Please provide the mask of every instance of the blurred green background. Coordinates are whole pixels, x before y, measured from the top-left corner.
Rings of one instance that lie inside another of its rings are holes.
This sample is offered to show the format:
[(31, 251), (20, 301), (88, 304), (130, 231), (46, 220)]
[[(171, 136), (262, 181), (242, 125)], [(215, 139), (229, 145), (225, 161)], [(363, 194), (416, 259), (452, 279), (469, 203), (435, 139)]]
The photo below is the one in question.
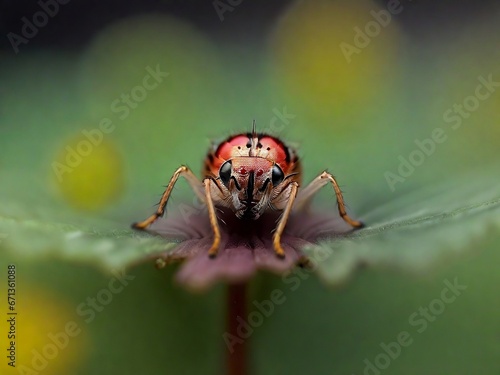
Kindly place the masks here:
[[(495, 2), (370, 1), (248, 2), (147, 1), (143, 2), (86, 2), (74, 0), (58, 6), (32, 38), (23, 18), (42, 25), (40, 3), (1, 3), (3, 44), (0, 56), (0, 219), (9, 225), (40, 226), (63, 225), (124, 230), (133, 222), (148, 216), (175, 168), (184, 163), (199, 172), (210, 141), (249, 130), (255, 118), (259, 131), (267, 131), (299, 147), (307, 182), (326, 169), (337, 175), (352, 213), (359, 218), (409, 191), (481, 171), (498, 171), (500, 137), (498, 84), (477, 89), (487, 81), (500, 82), (500, 6)], [(382, 350), (379, 343), (393, 341), (401, 331), (410, 331), (415, 341), (380, 374), (500, 374), (500, 341), (498, 283), (498, 230), (491, 230), (470, 244), (470, 252), (419, 278), (382, 270), (366, 271), (344, 286), (329, 290), (312, 275), (294, 292), (277, 277), (261, 274), (252, 284), (252, 299), (264, 300), (275, 287), (284, 290), (288, 300), (251, 335), (253, 374), (295, 373), (334, 374), (364, 374), (367, 358), (372, 361)], [(68, 321), (75, 321), (82, 330), (38, 374), (217, 374), (222, 371), (224, 318), (222, 285), (203, 295), (192, 295), (172, 283), (173, 270), (157, 271), (149, 263), (127, 271), (135, 277), (89, 324), (77, 311), (79, 305), (106, 288), (113, 276), (101, 267), (73, 258), (71, 252), (55, 255), (35, 237), (27, 238), (22, 252), (9, 244), (9, 233), (4, 231), (0, 240), (0, 275), (6, 275), (7, 264), (17, 264), (19, 321), (18, 364), (30, 366), (33, 356), (50, 342), (49, 333), (61, 332)], [(408, 316), (440, 296), (445, 281), (456, 278), (469, 287), (420, 335), (408, 322)], [(398, 167), (439, 127), (447, 137), (404, 180), (389, 186), (387, 172), (398, 174)], [(173, 202), (192, 202), (192, 194), (185, 183), (179, 183)], [(318, 200), (334, 208), (333, 192), (324, 190)], [(6, 374), (23, 372), (9, 368), (3, 355), (0, 369)], [(7, 325), (1, 323), (0, 342), (4, 353)], [(6, 306), (2, 284), (0, 313)], [(42, 254), (30, 252), (30, 240)]]

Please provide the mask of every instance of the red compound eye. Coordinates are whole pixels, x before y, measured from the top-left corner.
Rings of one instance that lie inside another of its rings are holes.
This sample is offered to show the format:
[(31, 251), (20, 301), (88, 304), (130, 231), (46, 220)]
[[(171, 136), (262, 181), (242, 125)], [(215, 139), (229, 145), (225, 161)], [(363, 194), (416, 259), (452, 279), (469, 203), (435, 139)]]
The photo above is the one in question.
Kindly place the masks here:
[(264, 136), (261, 140), (264, 148), (269, 151), (269, 156), (285, 169), (286, 169), (289, 159), (288, 151), (282, 142), (277, 139), (268, 136)]
[(233, 138), (225, 142), (220, 145), (216, 152), (216, 156), (220, 158), (225, 160), (229, 159), (234, 156), (233, 153), (236, 152), (235, 149), (239, 150), (243, 150), (247, 148), (249, 141), (248, 137), (244, 136), (245, 135), (241, 135)]
[(261, 169), (259, 169), (258, 171), (257, 169), (256, 176), (259, 177), (265, 172)]

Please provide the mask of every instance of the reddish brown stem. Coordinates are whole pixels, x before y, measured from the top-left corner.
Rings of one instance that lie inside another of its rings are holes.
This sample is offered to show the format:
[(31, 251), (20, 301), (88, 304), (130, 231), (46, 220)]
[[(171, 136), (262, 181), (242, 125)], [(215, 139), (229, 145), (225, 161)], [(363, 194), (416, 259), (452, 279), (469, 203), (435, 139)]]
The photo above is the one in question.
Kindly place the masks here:
[[(247, 319), (246, 302), (246, 283), (242, 283), (238, 284), (228, 284), (226, 307), (227, 311), (226, 324), (226, 331), (233, 337), (239, 337), (238, 330), (239, 321)], [(247, 360), (247, 343), (245, 338), (241, 341), (232, 346), (232, 350), (227, 349), (227, 360), (226, 358), (227, 375), (248, 375)]]

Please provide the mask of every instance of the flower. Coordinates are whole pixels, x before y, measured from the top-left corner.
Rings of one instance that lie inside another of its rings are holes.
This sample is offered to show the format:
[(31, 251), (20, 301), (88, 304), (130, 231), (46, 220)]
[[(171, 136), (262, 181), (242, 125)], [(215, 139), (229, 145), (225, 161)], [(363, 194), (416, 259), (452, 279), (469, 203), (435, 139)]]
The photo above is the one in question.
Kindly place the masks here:
[(158, 219), (147, 231), (169, 240), (181, 240), (175, 248), (155, 256), (160, 267), (175, 261), (183, 261), (183, 265), (175, 277), (178, 282), (190, 289), (200, 291), (208, 288), (218, 281), (223, 281), (235, 283), (248, 280), (259, 270), (265, 270), (284, 275), (297, 265), (306, 266), (308, 261), (301, 249), (323, 237), (344, 237), (353, 231), (340, 217), (332, 215), (324, 215), (311, 212), (297, 212), (290, 217), (282, 238), (282, 244), (286, 254), (284, 259), (277, 258), (272, 245), (272, 237), (280, 212), (268, 211), (257, 220), (238, 219), (229, 209), (219, 209), (218, 214), (222, 238), (219, 252), (215, 258), (209, 258), (208, 251), (212, 243), (213, 237), (208, 215), (205, 211), (186, 220), (179, 216)]

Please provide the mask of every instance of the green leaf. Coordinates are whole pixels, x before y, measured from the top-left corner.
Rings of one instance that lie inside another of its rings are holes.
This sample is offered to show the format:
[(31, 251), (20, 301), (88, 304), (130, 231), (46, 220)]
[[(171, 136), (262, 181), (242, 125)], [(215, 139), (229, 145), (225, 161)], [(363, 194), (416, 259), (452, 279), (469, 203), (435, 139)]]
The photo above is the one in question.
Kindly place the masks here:
[(322, 278), (329, 283), (334, 284), (344, 281), (360, 266), (385, 268), (390, 267), (415, 274), (423, 274), (452, 258), (477, 249), (473, 243), (489, 232), (500, 227), (500, 185), (497, 179), (491, 177), (494, 173), (470, 176), (439, 186), (421, 188), (392, 200), (361, 217), (367, 225), (365, 229), (355, 232), (346, 238), (325, 240), (316, 246), (311, 246), (305, 250), (310, 256), (325, 259), (318, 263), (317, 269)]
[[(475, 249), (474, 242), (493, 228), (500, 226), (500, 204), (499, 183), (487, 175), (464, 178), (446, 185), (422, 188), (398, 197), (361, 216), (367, 227), (344, 238), (325, 239), (318, 244), (303, 250), (314, 259), (319, 260), (317, 270), (323, 279), (332, 284), (343, 282), (361, 266), (392, 268), (416, 274), (424, 273), (455, 257)], [(44, 215), (22, 216), (29, 210), (18, 202), (18, 206), (11, 204), (0, 209), (0, 233), (4, 233), (0, 247), (18, 256), (33, 257), (55, 256), (72, 261), (95, 264), (107, 269), (125, 267), (172, 248), (176, 245), (162, 238), (139, 234), (126, 228), (126, 224), (91, 217), (73, 216), (65, 211), (52, 212), (48, 206), (37, 210)], [(58, 216), (67, 218), (68, 224), (57, 220)]]
[[(12, 256), (31, 259), (37, 259), (49, 257), (56, 257), (70, 261), (90, 263), (101, 267), (106, 270), (124, 267), (135, 263), (146, 258), (151, 254), (158, 253), (173, 247), (175, 243), (156, 237), (138, 234), (132, 230), (124, 229), (127, 225), (96, 218), (75, 217), (58, 212), (59, 215), (67, 219), (69, 223), (63, 223), (54, 219), (57, 215), (48, 208), (43, 208), (44, 216), (40, 217), (36, 215), (29, 217), (6, 213), (5, 206), (0, 212), (0, 249), (10, 252)], [(27, 207), (18, 211), (30, 212)], [(74, 219), (79, 224), (70, 224)], [(18, 208), (22, 207), (18, 201)]]

